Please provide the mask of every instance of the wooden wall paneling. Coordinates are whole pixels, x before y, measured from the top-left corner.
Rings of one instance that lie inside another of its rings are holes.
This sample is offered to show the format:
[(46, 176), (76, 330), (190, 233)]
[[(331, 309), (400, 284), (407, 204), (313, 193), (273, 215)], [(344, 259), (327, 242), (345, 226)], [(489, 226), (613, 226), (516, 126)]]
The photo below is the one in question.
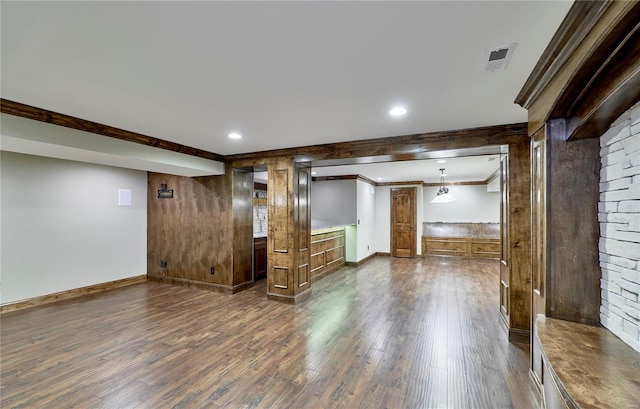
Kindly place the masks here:
[(295, 173), (294, 199), (295, 213), (295, 229), (297, 238), (296, 243), (296, 255), (297, 275), (295, 283), (297, 289), (296, 293), (304, 291), (310, 287), (310, 263), (311, 213), (310, 201), (311, 188), (311, 167), (309, 163), (297, 163), (294, 165)]
[(267, 191), (271, 200), (269, 210), (269, 221), (273, 220), (274, 224), (269, 222), (270, 227), (268, 236), (272, 244), (272, 251), (279, 253), (288, 253), (292, 243), (290, 242), (289, 231), (290, 226), (289, 213), (290, 209), (289, 196), (291, 195), (289, 179), (291, 169), (286, 168), (282, 169), (275, 169), (269, 174), (273, 174), (273, 180), (268, 184), (274, 186)]
[[(174, 283), (233, 293), (233, 246), (234, 238), (232, 198), (232, 170), (227, 166), (226, 175), (191, 178), (150, 172), (148, 178), (147, 265), (148, 278)], [(157, 193), (162, 183), (174, 191), (174, 197), (170, 199), (159, 199)], [(167, 268), (161, 268), (161, 261), (167, 261)], [(211, 267), (215, 267), (215, 275), (210, 274)]]
[(501, 154), (500, 175), (500, 189), (501, 193), (500, 208), (500, 311), (503, 322), (508, 330), (510, 323), (510, 291), (509, 287), (510, 277), (510, 273), (509, 269), (510, 265), (509, 218), (508, 219), (509, 211), (509, 192), (508, 188), (509, 184), (509, 157), (508, 153)]
[(548, 176), (546, 182), (547, 207), (545, 214), (547, 219), (546, 264), (546, 316), (576, 322), (595, 325), (599, 324), (600, 290), (600, 280), (601, 272), (598, 256), (599, 228), (597, 213), (599, 197), (600, 146), (597, 138), (565, 142), (566, 132), (566, 124), (564, 120), (552, 120), (547, 127), (547, 168)]
[[(546, 290), (546, 244), (547, 236), (546, 231), (547, 221), (545, 213), (547, 206), (546, 189), (547, 181), (546, 136), (546, 127), (542, 127), (531, 137), (531, 168), (532, 210), (532, 299), (531, 323), (532, 333), (535, 333), (536, 318), (540, 314), (546, 314), (545, 300)], [(543, 377), (543, 365), (540, 345), (536, 338), (532, 336), (531, 347), (531, 362), (532, 378), (536, 387), (541, 388)]]
[(508, 192), (509, 246), (509, 307), (510, 311), (509, 340), (528, 342), (530, 335), (531, 276), (531, 201), (530, 185), (531, 181), (530, 172), (529, 142), (528, 138), (522, 138), (519, 143), (510, 144), (508, 148), (509, 154), (508, 164), (509, 168)]
[(294, 228), (293, 223), (293, 160), (282, 159), (271, 161), (268, 166), (268, 197), (269, 201), (268, 218), (268, 254), (267, 293), (270, 298), (278, 299), (283, 298), (292, 299), (294, 294), (292, 274), (295, 270), (293, 266), (293, 237), (290, 237), (289, 231)]
[(281, 158), (277, 159), (267, 159), (268, 171), (269, 225), (267, 294), (269, 298), (291, 303), (297, 302), (307, 297), (310, 293), (311, 284), (310, 277), (310, 245), (309, 241), (310, 227), (310, 185), (311, 177), (309, 164), (295, 163), (293, 158)]
[(253, 173), (243, 169), (232, 169), (232, 180), (233, 234), (233, 286), (237, 289), (250, 287), (253, 282), (252, 266), (253, 246)]

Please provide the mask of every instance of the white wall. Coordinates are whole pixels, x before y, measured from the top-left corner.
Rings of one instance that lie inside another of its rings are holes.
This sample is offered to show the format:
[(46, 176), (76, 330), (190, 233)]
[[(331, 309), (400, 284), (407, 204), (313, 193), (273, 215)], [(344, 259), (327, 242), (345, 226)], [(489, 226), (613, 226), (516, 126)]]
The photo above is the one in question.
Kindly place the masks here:
[(421, 255), (421, 242), (424, 207), (423, 201), (424, 197), (422, 185), (405, 185), (401, 186), (377, 186), (375, 189), (375, 217), (376, 221), (375, 234), (375, 252), (390, 253), (390, 244), (391, 238), (390, 234), (391, 188), (410, 187), (417, 187), (417, 196), (416, 200), (417, 210), (416, 242), (417, 254)]
[(357, 261), (361, 261), (375, 252), (375, 245), (376, 213), (375, 186), (361, 180), (357, 180), (357, 218), (358, 222), (357, 227)]
[(429, 203), (435, 197), (439, 187), (424, 187), (424, 211), (423, 216), (425, 222), (488, 222), (499, 223), (500, 211), (500, 192), (487, 192), (486, 184), (485, 185), (449, 186), (449, 193), (459, 200), (448, 203)]
[[(0, 275), (2, 290), (0, 303), (4, 304), (62, 291), (146, 274), (147, 172), (5, 152), (1, 152), (0, 160), (1, 174), (1, 210)], [(132, 189), (132, 207), (118, 207), (118, 189)]]
[(311, 209), (312, 227), (325, 225), (326, 226), (356, 223), (357, 217), (357, 191), (355, 178), (347, 180), (319, 181), (312, 182), (311, 189)]
[(640, 353), (640, 117), (640, 102), (634, 108), (622, 115), (600, 139), (601, 152), (600, 199), (598, 206), (598, 218), (600, 222), (599, 261), (602, 268), (600, 322), (613, 333)]

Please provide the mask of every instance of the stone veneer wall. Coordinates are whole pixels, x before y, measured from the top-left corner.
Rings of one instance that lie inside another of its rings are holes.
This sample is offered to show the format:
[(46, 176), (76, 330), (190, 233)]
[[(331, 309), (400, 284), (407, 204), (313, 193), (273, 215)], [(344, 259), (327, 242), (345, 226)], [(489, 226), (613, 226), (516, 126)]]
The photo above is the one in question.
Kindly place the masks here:
[(598, 219), (600, 223), (599, 258), (602, 269), (600, 323), (640, 353), (640, 157), (640, 103), (637, 104), (615, 121), (607, 132), (600, 137), (601, 156), (600, 189), (600, 201), (598, 207)]

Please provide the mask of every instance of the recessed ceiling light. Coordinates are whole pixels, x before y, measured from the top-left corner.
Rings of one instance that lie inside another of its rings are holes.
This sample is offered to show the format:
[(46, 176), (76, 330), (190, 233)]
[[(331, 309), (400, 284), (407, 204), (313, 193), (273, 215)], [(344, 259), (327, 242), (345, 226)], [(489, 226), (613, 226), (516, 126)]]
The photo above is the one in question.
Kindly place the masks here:
[(407, 112), (406, 108), (402, 107), (395, 107), (389, 111), (389, 114), (392, 116), (401, 116), (406, 114)]
[(444, 160), (437, 160), (437, 163), (445, 163), (448, 161)]
[(318, 173), (314, 171), (311, 172), (312, 175), (316, 175)]
[(233, 132), (235, 133), (229, 133), (228, 136), (230, 139), (240, 139), (242, 138), (241, 134), (237, 133)]
[(376, 179), (379, 181), (381, 181), (383, 179), (379, 177), (379, 178)]

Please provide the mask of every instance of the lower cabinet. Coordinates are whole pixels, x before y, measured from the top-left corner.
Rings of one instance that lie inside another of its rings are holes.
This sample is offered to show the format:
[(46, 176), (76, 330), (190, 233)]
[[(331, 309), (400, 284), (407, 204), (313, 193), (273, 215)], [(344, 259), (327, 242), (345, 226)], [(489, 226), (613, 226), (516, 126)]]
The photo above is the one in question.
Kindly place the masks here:
[(311, 238), (311, 255), (310, 259), (311, 277), (312, 282), (316, 281), (330, 273), (340, 268), (345, 265), (345, 231), (343, 227), (334, 230), (330, 229), (316, 230), (312, 231)]
[(499, 258), (500, 254), (500, 239), (496, 238), (482, 238), (460, 237), (446, 237), (422, 236), (422, 254), (429, 255), (446, 255), (485, 258)]

